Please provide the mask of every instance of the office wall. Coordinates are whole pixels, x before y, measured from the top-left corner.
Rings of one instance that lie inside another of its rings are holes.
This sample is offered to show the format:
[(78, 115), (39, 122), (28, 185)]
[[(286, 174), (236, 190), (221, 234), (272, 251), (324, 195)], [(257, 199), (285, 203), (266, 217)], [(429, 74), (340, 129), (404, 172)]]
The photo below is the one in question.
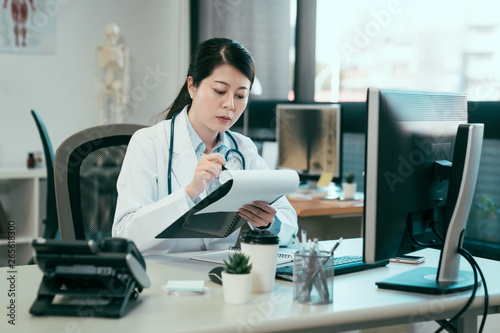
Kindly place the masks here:
[(95, 100), (94, 73), (95, 69), (94, 54), (96, 45), (105, 45), (104, 26), (112, 21), (120, 26), (121, 41), (128, 46), (130, 54), (131, 93), (130, 114), (125, 122), (151, 124), (151, 118), (172, 102), (186, 74), (189, 54), (189, 14), (188, 1), (182, 0), (51, 0), (58, 11), (49, 18), (56, 21), (56, 45), (54, 54), (0, 54), (0, 167), (25, 167), (27, 152), (43, 150), (36, 127), (30, 113), (34, 108), (42, 117), (48, 130), (54, 149), (68, 136), (80, 130), (97, 124), (98, 110)]

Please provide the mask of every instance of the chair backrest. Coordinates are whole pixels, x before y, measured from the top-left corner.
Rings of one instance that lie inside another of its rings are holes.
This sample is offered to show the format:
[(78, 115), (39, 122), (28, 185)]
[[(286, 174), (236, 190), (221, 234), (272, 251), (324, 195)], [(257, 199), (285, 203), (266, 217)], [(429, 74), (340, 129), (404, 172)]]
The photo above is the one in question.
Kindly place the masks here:
[(58, 221), (55, 195), (54, 174), (54, 154), (51, 142), (44, 123), (42, 119), (35, 110), (31, 110), (31, 113), (34, 119), (40, 135), (43, 147), (46, 164), (47, 174), (47, 187), (46, 210), (46, 217), (44, 222), (45, 226), (43, 237), (51, 239), (56, 237), (58, 229)]
[(60, 232), (62, 240), (91, 239), (99, 243), (106, 237), (111, 237), (111, 231), (116, 205), (117, 195), (116, 184), (126, 150), (132, 134), (145, 126), (132, 124), (111, 124), (92, 127), (79, 132), (71, 136), (60, 145), (55, 154), (55, 181), (57, 205)]

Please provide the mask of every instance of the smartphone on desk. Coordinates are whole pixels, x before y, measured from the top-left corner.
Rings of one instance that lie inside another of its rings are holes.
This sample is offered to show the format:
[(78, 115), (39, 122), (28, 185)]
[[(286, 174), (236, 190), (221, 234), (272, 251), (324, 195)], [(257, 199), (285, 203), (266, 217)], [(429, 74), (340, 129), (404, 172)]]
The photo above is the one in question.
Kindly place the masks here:
[(424, 262), (425, 261), (425, 257), (421, 256), (405, 255), (400, 255), (402, 256), (397, 256), (393, 258), (390, 259), (390, 262), (402, 263), (411, 264), (419, 264)]

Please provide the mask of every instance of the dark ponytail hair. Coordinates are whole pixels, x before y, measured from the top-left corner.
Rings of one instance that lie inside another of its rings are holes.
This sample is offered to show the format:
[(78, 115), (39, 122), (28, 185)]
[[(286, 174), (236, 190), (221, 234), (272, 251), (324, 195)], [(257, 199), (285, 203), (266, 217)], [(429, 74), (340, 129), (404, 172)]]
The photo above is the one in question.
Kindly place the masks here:
[(210, 76), (217, 67), (226, 64), (230, 65), (247, 77), (253, 85), (255, 74), (255, 69), (253, 60), (247, 49), (237, 42), (224, 38), (213, 38), (199, 44), (192, 56), (185, 82), (177, 96), (171, 105), (158, 116), (159, 119), (171, 119), (174, 113), (183, 109), (186, 105), (191, 104), (192, 101), (188, 91), (187, 78), (191, 75), (195, 87), (198, 87), (202, 80)]

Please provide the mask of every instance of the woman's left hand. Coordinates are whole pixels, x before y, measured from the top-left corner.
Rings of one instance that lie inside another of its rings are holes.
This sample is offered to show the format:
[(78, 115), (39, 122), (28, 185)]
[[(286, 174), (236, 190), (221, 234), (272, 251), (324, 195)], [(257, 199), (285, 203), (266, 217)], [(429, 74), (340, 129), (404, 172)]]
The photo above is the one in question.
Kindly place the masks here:
[(239, 209), (239, 216), (245, 219), (251, 224), (256, 227), (266, 227), (273, 222), (276, 213), (276, 209), (267, 203), (260, 201), (254, 201), (253, 204), (247, 204)]

